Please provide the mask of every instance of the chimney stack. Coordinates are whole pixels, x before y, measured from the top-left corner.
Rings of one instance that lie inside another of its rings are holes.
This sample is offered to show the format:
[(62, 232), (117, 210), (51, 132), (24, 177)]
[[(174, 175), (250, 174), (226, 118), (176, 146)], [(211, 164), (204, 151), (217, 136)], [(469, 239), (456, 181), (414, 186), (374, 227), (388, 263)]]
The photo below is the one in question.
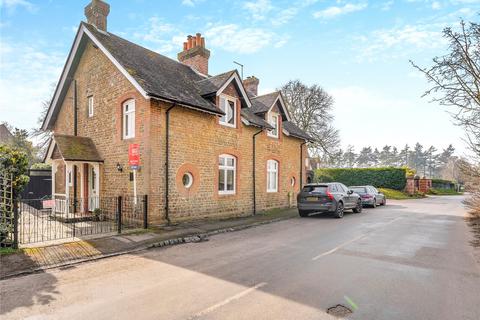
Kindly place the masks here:
[(205, 40), (199, 32), (194, 36), (188, 34), (187, 41), (183, 43), (183, 51), (177, 55), (179, 61), (195, 69), (199, 72), (203, 74), (208, 75), (208, 60), (210, 55), (210, 51), (205, 48)]
[(92, 0), (91, 3), (86, 6), (84, 12), (88, 23), (93, 25), (100, 30), (107, 31), (107, 17), (109, 13), (110, 9), (110, 5), (105, 2), (101, 0)]
[(243, 84), (246, 90), (246, 91), (255, 96), (256, 96), (258, 95), (258, 91), (259, 79), (254, 76), (250, 76), (243, 80)]

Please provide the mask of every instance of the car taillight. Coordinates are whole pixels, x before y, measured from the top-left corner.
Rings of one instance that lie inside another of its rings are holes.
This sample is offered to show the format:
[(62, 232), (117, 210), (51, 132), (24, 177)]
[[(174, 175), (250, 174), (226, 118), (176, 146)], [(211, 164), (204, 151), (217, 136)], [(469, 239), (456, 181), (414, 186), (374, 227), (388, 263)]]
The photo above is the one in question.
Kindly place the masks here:
[(327, 197), (331, 200), (334, 200), (334, 196), (328, 191), (326, 193)]

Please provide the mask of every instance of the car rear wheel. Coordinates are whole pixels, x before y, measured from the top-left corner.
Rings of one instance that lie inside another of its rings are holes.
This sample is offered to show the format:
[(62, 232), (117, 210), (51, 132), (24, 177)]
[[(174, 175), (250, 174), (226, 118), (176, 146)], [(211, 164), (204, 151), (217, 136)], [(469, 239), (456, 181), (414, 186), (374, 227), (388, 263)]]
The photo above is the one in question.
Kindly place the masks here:
[(386, 198), (384, 198), (381, 205), (384, 206), (386, 205)]
[(372, 207), (375, 208), (376, 208), (377, 204), (376, 200), (374, 197)]
[(300, 217), (308, 217), (308, 212), (303, 210), (299, 210), (299, 213)]
[(337, 206), (337, 208), (335, 212), (335, 217), (339, 219), (342, 218), (343, 218), (344, 214), (344, 206), (342, 202), (339, 202)]
[(361, 213), (362, 211), (362, 203), (360, 199), (359, 201), (358, 199), (357, 204), (355, 208), (353, 208), (353, 212), (356, 213)]

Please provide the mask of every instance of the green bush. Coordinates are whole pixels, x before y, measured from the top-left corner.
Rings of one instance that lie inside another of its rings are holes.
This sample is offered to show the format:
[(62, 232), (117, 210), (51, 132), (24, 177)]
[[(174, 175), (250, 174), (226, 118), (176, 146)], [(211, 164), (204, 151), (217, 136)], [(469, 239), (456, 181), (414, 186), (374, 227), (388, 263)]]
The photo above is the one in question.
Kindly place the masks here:
[(396, 168), (389, 167), (385, 168), (327, 168), (315, 170), (315, 182), (340, 182), (348, 186), (357, 185), (372, 185), (378, 188), (386, 188), (398, 190), (404, 190), (406, 183), (406, 168)]
[(0, 174), (12, 175), (13, 179), (13, 186), (15, 194), (18, 195), (29, 181), (28, 172), (28, 159), (27, 155), (23, 152), (5, 145), (0, 145)]

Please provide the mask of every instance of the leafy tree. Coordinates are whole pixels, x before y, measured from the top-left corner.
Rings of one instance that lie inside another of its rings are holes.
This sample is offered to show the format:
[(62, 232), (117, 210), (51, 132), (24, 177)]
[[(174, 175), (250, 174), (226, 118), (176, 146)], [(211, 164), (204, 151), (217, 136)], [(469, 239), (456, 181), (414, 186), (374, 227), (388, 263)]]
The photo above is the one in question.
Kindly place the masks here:
[(311, 136), (317, 140), (310, 148), (313, 155), (330, 154), (335, 151), (339, 143), (339, 136), (338, 131), (332, 125), (334, 117), (332, 113), (333, 105), (333, 99), (324, 89), (317, 85), (308, 86), (297, 80), (292, 80), (281, 87), (281, 91), (290, 114), (294, 123)]
[(38, 149), (33, 146), (32, 142), (28, 140), (29, 134), (27, 130), (17, 128), (13, 128), (12, 126), (5, 122), (4, 123), (11, 132), (13, 136), (11, 141), (7, 144), (15, 149), (25, 152), (29, 164), (39, 161), (38, 154)]
[(370, 147), (366, 147), (362, 148), (359, 154), (357, 159), (357, 163), (359, 167), (368, 167), (372, 165), (373, 161), (373, 157), (372, 148)]
[(28, 172), (29, 165), (28, 158), (26, 153), (22, 151), (7, 145), (0, 145), (0, 174), (12, 175), (14, 193), (18, 195), (22, 191), (24, 187), (29, 181)]
[(344, 153), (343, 157), (345, 162), (346, 167), (354, 167), (354, 166), (356, 162), (357, 155), (353, 146), (351, 145), (349, 145)]
[(449, 52), (442, 56), (433, 58), (433, 66), (425, 68), (420, 67), (411, 61), (412, 65), (426, 76), (428, 82), (432, 84), (431, 88), (426, 91), (423, 96), (431, 96), (433, 101), (445, 106), (451, 106), (457, 108), (453, 115), (456, 123), (464, 128), (471, 148), (476, 154), (480, 156), (480, 24), (476, 23), (466, 23), (462, 20), (458, 31), (448, 27), (443, 30), (443, 36), (449, 43)]

